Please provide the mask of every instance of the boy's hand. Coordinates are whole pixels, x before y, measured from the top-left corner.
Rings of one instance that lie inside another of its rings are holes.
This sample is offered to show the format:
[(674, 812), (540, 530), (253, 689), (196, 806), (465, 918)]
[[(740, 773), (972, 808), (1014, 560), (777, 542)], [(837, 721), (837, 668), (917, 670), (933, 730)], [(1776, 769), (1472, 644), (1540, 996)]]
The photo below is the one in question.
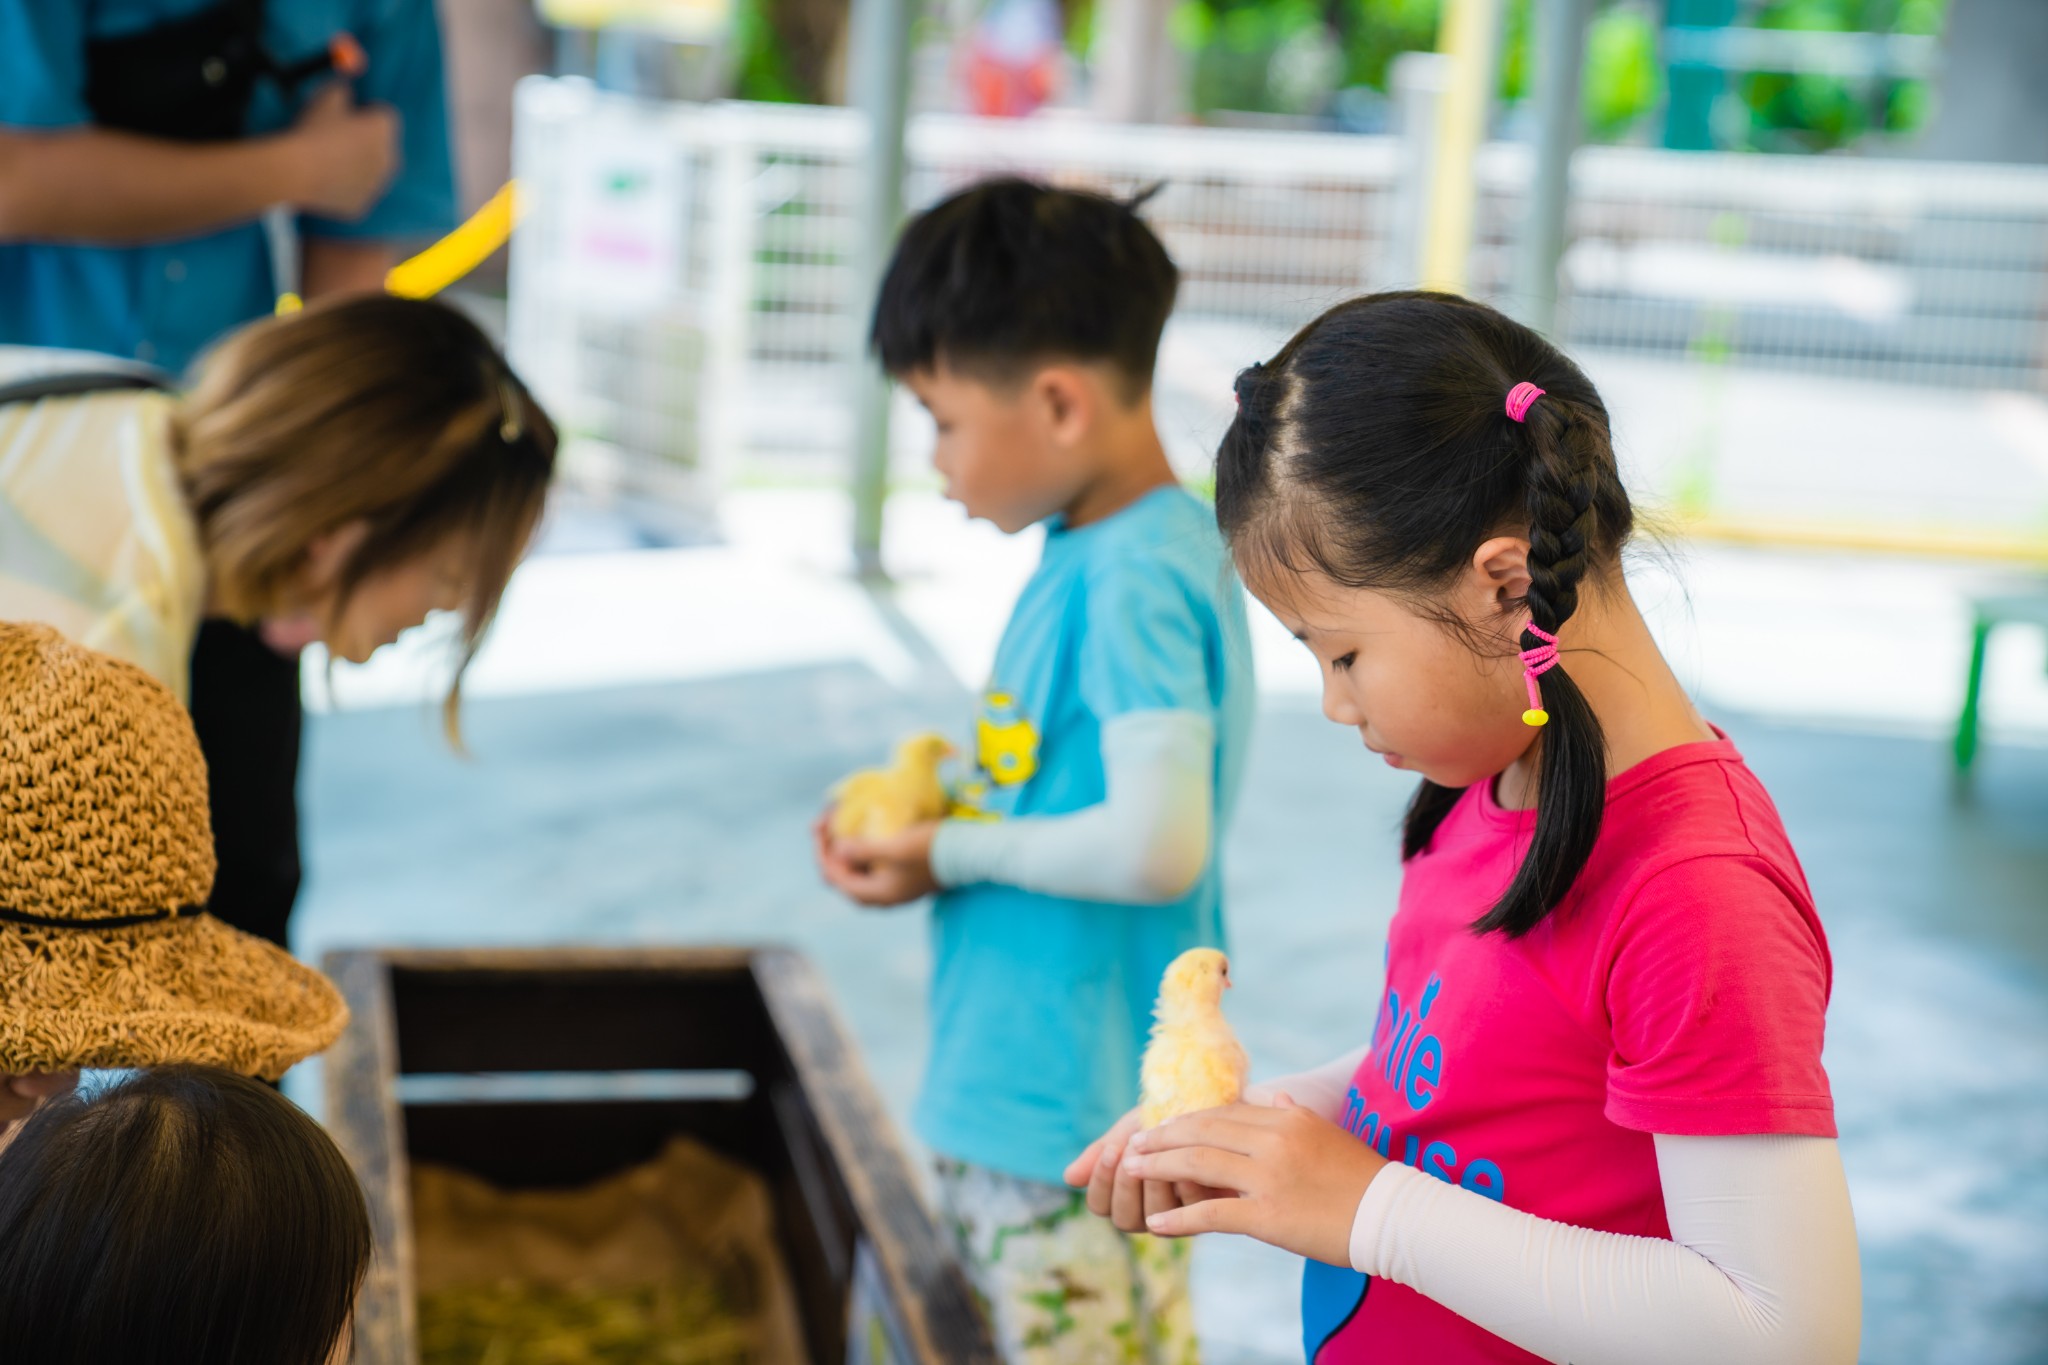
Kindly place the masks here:
[(1149, 1180), (1194, 1181), (1237, 1193), (1238, 1198), (1213, 1199), (1148, 1215), (1145, 1226), (1155, 1234), (1177, 1236), (1206, 1231), (1235, 1232), (1332, 1265), (1350, 1266), (1349, 1237), (1359, 1200), (1386, 1160), (1338, 1126), (1299, 1106), (1283, 1093), (1272, 1107), (1241, 1103), (1181, 1118), (1133, 1135), (1122, 1164), (1133, 1175)]
[(1087, 1206), (1094, 1215), (1108, 1217), (1119, 1230), (1129, 1233), (1147, 1231), (1147, 1216), (1207, 1199), (1234, 1197), (1233, 1191), (1207, 1187), (1192, 1181), (1175, 1183), (1138, 1179), (1123, 1160), (1131, 1139), (1142, 1125), (1141, 1110), (1134, 1107), (1067, 1167), (1063, 1177), (1070, 1186), (1087, 1188)]
[(940, 890), (930, 868), (930, 852), (939, 822), (923, 822), (886, 839), (832, 838), (825, 815), (813, 826), (814, 842), (820, 869), (826, 881), (852, 900), (870, 907), (891, 907), (914, 901)]

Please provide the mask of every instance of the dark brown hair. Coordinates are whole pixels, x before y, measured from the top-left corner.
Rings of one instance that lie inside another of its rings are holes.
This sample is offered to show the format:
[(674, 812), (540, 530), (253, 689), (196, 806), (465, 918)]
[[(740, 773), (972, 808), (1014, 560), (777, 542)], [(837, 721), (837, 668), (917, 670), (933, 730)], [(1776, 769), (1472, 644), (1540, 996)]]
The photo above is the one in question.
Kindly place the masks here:
[(556, 452), (556, 429), (479, 328), (459, 311), (436, 302), (373, 295), (352, 297), (250, 325), (232, 334), (203, 359), (194, 387), (178, 402), (171, 424), (172, 453), (199, 526), (218, 609), (245, 624), (283, 607), (312, 541), (358, 520), (369, 532), (340, 569), (334, 612), (377, 570), (397, 567), (460, 535), (470, 550), (469, 591), (463, 609), (462, 652), (446, 704), (452, 736), (462, 674), (479, 647), (507, 582), (539, 520)]
[(1121, 380), (1125, 398), (1133, 401), (1150, 390), (1161, 333), (1174, 304), (1180, 274), (1163, 245), (1137, 212), (1158, 186), (1127, 200), (1004, 176), (974, 184), (927, 210), (905, 228), (882, 282), (871, 322), (870, 341), (886, 372), (899, 376), (940, 364), (994, 383), (1014, 382), (1030, 367), (1059, 361), (1108, 362)]
[(8, 1365), (325, 1365), (346, 1333), (373, 1245), (361, 1187), (328, 1134), (280, 1094), (259, 1082), (213, 1068), (181, 1066), (134, 1073), (97, 1092), (83, 1091), (48, 1102), (29, 1118), (0, 1153), (0, 1339)]
[[(1634, 523), (1630, 501), (1617, 473), (1604, 404), (1580, 369), (1539, 335), (1485, 305), (1443, 293), (1403, 292), (1367, 296), (1335, 306), (1297, 333), (1273, 358), (1238, 376), (1239, 411), (1218, 448), (1217, 518), (1241, 566), (1317, 572), (1342, 585), (1401, 594), (1427, 612), (1431, 596), (1466, 567), (1482, 542), (1501, 533), (1527, 535), (1530, 584), (1524, 605), (1535, 625), (1553, 634), (1576, 612), (1583, 581), (1614, 567)], [(1507, 890), (1474, 928), (1520, 936), (1561, 902), (1588, 859), (1601, 826), (1606, 782), (1604, 741), (1598, 720), (1562, 663), (1540, 676), (1549, 723), (1540, 730), (1536, 824), (1529, 849)], [(1411, 803), (1404, 835), (1404, 857), (1421, 853), (1461, 793), (1424, 780)], [(1526, 380), (1547, 391), (1518, 424), (1503, 409), (1509, 389)], [(1524, 630), (1522, 648), (1540, 644)], [(1439, 614), (1455, 630), (1466, 624)]]

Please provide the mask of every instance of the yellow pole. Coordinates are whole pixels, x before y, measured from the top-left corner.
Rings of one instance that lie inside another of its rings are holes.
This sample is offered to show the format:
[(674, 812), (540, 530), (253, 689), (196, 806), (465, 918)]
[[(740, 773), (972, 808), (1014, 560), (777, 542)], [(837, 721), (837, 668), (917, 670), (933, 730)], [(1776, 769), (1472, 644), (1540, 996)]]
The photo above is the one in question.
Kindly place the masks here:
[(524, 210), (516, 180), (506, 184), (471, 217), (446, 236), (389, 271), (384, 284), (388, 292), (411, 298), (430, 298), (469, 273), (506, 242)]
[(1420, 280), (1425, 288), (1461, 293), (1467, 291), (1476, 194), (1475, 163), (1491, 101), (1500, 26), (1500, 0), (1447, 0), (1439, 33), (1439, 51), (1450, 60), (1449, 81), (1440, 101)]

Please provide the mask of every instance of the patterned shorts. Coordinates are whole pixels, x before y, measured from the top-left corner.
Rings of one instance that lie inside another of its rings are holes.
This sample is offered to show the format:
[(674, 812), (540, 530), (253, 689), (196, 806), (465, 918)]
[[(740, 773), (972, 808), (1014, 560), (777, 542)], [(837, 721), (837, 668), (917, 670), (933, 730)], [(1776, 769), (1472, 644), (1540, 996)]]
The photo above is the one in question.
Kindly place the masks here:
[(1200, 1365), (1188, 1287), (1189, 1242), (1118, 1233), (1107, 1220), (1088, 1214), (1083, 1193), (940, 1157), (935, 1163), (941, 1211), (995, 1330), (998, 1347), (1009, 1365)]

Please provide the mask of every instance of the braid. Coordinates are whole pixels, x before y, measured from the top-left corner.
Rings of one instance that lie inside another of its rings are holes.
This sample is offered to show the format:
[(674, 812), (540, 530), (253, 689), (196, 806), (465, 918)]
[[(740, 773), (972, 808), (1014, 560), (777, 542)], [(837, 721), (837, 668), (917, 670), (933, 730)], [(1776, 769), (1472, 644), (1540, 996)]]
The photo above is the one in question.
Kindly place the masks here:
[[(1574, 437), (1581, 420), (1562, 403), (1538, 403), (1528, 419), (1535, 451), (1528, 480), (1527, 502), (1530, 549), (1528, 564), (1531, 580), (1526, 598), (1534, 623), (1552, 634), (1577, 611), (1579, 585), (1587, 567), (1587, 549), (1600, 536), (1595, 494), (1602, 474), (1597, 465), (1579, 458), (1589, 453)], [(1535, 647), (1536, 638), (1525, 636), (1525, 647)]]
[[(1554, 636), (1577, 611), (1580, 587), (1594, 549), (1618, 542), (1629, 521), (1626, 496), (1615, 477), (1604, 428), (1567, 402), (1545, 399), (1529, 409), (1524, 426), (1531, 449), (1526, 482), (1530, 581), (1526, 596), (1531, 623)], [(1479, 933), (1502, 930), (1512, 937), (1528, 932), (1562, 901), (1593, 851), (1604, 813), (1606, 778), (1605, 740), (1597, 716), (1561, 661), (1538, 678), (1544, 707), (1550, 718), (1539, 738), (1536, 825), (1528, 852), (1500, 901), (1473, 925)], [(1524, 649), (1535, 648), (1542, 641), (1525, 629), (1520, 637)], [(1619, 520), (1619, 526), (1603, 525), (1603, 517)]]

